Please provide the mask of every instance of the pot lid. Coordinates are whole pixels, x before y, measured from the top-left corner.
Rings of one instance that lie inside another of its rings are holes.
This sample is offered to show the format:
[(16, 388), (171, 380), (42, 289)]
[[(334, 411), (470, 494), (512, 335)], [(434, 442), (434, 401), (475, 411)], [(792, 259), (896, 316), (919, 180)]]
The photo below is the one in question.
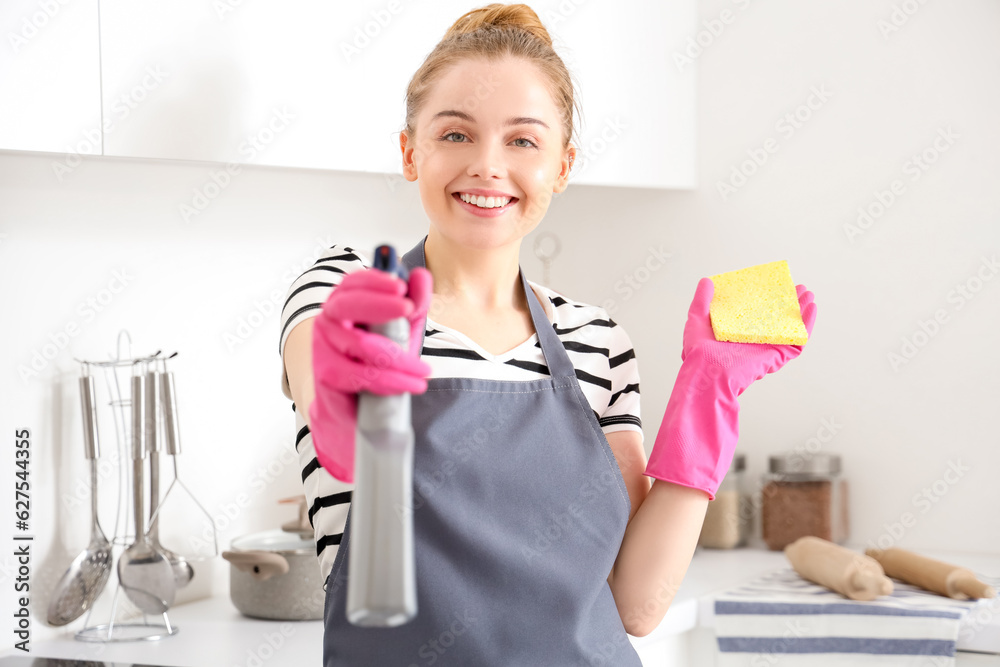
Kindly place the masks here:
[(284, 554), (316, 554), (316, 545), (313, 537), (289, 532), (279, 529), (273, 529), (238, 537), (232, 541), (231, 548), (235, 551), (245, 551), (258, 550), (274, 552)]
[(818, 475), (838, 475), (841, 471), (841, 459), (839, 455), (821, 452), (805, 454), (793, 451), (769, 456), (769, 469), (771, 473), (795, 475), (795, 474)]

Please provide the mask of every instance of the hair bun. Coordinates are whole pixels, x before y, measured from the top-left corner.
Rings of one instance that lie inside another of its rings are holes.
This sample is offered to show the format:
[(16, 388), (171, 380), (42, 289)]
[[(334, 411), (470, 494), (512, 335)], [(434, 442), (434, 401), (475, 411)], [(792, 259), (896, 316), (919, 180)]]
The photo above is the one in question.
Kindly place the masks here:
[(483, 28), (495, 27), (503, 29), (510, 27), (518, 28), (532, 35), (551, 47), (552, 39), (536, 13), (532, 8), (524, 4), (509, 4), (493, 3), (488, 5), (474, 9), (461, 16), (446, 32), (445, 39), (457, 35), (470, 33)]

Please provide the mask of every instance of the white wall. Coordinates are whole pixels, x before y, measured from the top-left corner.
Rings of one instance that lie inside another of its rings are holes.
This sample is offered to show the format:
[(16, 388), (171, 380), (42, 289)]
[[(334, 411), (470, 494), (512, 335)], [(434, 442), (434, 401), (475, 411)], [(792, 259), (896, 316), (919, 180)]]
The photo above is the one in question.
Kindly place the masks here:
[[(678, 367), (682, 326), (699, 277), (778, 259), (788, 259), (794, 278), (814, 291), (819, 311), (813, 338), (802, 356), (742, 396), (740, 449), (748, 454), (752, 484), (771, 453), (808, 445), (810, 437), (828, 440), (822, 448), (842, 455), (851, 484), (852, 544), (875, 542), (908, 511), (915, 519), (897, 543), (905, 548), (998, 551), (1000, 449), (993, 419), (1000, 390), (1000, 357), (994, 347), (1000, 322), (1000, 284), (995, 263), (1000, 247), (1000, 92), (995, 81), (1000, 68), (1000, 7), (988, 0), (903, 5), (917, 10), (896, 33), (882, 35), (877, 22), (891, 19), (894, 2), (799, 3), (775, 0), (766, 3), (702, 2), (700, 17), (709, 21), (729, 9), (722, 32), (699, 55), (699, 187), (695, 192), (573, 187), (556, 198), (540, 230), (558, 234), (563, 250), (552, 266), (550, 285), (577, 300), (608, 305), (633, 339), (641, 367), (645, 439), (651, 448)], [(35, 641), (52, 634), (41, 621), (53, 582), (88, 539), (89, 504), (72, 500), (85, 477), (74, 357), (101, 358), (112, 352), (119, 329), (129, 329), (135, 351), (175, 350), (182, 436), (181, 477), (220, 523), (220, 546), (245, 533), (276, 527), (294, 513), (274, 501), (298, 493), (299, 471), (279, 458), (293, 446), (293, 415), (280, 390), (277, 307), (234, 349), (224, 339), (276, 292), (279, 303), (289, 283), (329, 242), (369, 249), (386, 239), (409, 249), (428, 227), (415, 184), (359, 174), (244, 167), (206, 210), (185, 224), (178, 211), (219, 165), (87, 158), (60, 182), (51, 168), (60, 155), (1, 153), (0, 163), (0, 271), (4, 304), (2, 429), (9, 442), (16, 427), (32, 430)], [(80, 330), (36, 376), (21, 381), (17, 369), (71, 322)], [(725, 200), (717, 185), (771, 137), (778, 149)], [(852, 241), (844, 231), (897, 178), (904, 189), (883, 215)], [(229, 565), (218, 559), (211, 575), (202, 568), (181, 600), (226, 591)], [(124, 269), (129, 283), (92, 319), (77, 307), (95, 297)], [(814, 88), (830, 94), (791, 135), (777, 123), (808, 101)], [(182, 538), (195, 522), (180, 499), (173, 515), (164, 515), (164, 541)], [(943, 127), (956, 137), (918, 179), (912, 177), (912, 156), (931, 152)], [(112, 528), (115, 473), (102, 477), (102, 523)], [(9, 548), (0, 557), (0, 588), (10, 592), (16, 572)], [(922, 344), (915, 356), (894, 369), (888, 357), (914, 338)], [(527, 238), (521, 262), (534, 281), (543, 276)], [(671, 253), (666, 266), (644, 274), (651, 247)], [(940, 310), (947, 318), (932, 337), (920, 338), (920, 326)], [(225, 510), (245, 492), (249, 504), (229, 520)], [(105, 453), (113, 452), (113, 428), (102, 422)], [(957, 285), (979, 290), (959, 307)], [(14, 463), (8, 454), (0, 468), (9, 485)], [(825, 419), (838, 425), (831, 440), (821, 428)], [(3, 594), (4, 615), (14, 608), (13, 593)], [(276, 475), (257, 492), (269, 464)], [(624, 278), (644, 280), (629, 294)], [(926, 487), (935, 502), (916, 499)], [(947, 472), (961, 462), (961, 477)]]

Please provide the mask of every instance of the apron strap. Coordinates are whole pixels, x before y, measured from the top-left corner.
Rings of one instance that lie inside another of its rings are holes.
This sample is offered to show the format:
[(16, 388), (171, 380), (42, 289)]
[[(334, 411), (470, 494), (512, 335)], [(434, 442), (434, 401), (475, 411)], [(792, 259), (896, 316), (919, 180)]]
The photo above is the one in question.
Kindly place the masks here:
[[(554, 378), (576, 377), (575, 370), (565, 350), (535, 293), (531, 288), (523, 271), (519, 264), (519, 276), (528, 303), (531, 316), (550, 375)], [(409, 271), (418, 266), (426, 269), (426, 262), (424, 248), (427, 235), (414, 247), (402, 256), (401, 260)], [(426, 324), (421, 330), (421, 350)]]

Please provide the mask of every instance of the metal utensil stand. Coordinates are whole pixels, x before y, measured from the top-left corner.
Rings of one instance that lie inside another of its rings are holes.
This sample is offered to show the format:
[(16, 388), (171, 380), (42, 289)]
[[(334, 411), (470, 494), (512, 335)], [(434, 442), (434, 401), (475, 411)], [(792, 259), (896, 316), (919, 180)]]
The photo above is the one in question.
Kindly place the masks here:
[[(165, 369), (165, 361), (176, 356), (177, 352), (164, 357), (159, 349), (151, 355), (131, 357), (131, 336), (123, 329), (118, 336), (116, 356), (105, 361), (91, 361), (76, 359), (82, 366), (83, 376), (89, 375), (92, 367), (102, 369), (110, 399), (107, 404), (112, 408), (117, 443), (119, 490), (114, 530), (109, 538), (114, 550), (112, 562), (119, 562), (128, 547), (140, 538), (147, 539), (151, 531), (155, 535), (156, 523), (166, 497), (177, 483), (183, 484), (177, 477), (176, 456), (173, 463), (174, 479), (167, 492), (149, 517), (144, 509), (139, 511), (147, 526), (139, 536), (127, 526), (142, 524), (135, 521), (135, 509), (145, 507), (143, 490), (149, 491), (151, 486), (142, 479), (136, 483), (135, 473), (140, 469), (138, 462), (133, 469), (134, 456), (145, 449), (145, 436), (159, 442), (158, 433), (168, 429), (159, 419), (161, 412), (157, 407), (145, 423), (145, 433), (136, 433), (133, 405), (133, 378), (158, 364)], [(121, 579), (115, 572), (116, 585), (107, 623), (91, 625), (92, 605), (87, 613), (83, 628), (75, 634), (76, 640), (98, 642), (157, 640), (178, 633), (178, 627), (171, 624), (165, 609), (173, 602), (173, 591), (161, 614), (150, 614), (135, 604), (142, 615), (142, 621), (118, 622), (117, 617), (119, 606), (119, 594), (124, 592)], [(187, 561), (201, 561), (218, 554), (216, 529), (211, 516), (188, 489), (184, 487), (195, 503), (208, 519), (212, 532), (215, 551), (210, 556), (188, 557)], [(170, 442), (177, 438), (176, 422), (173, 433), (167, 435)], [(148, 469), (143, 458), (141, 468), (144, 478)], [(126, 373), (123, 391), (120, 372)], [(147, 455), (158, 456), (159, 452), (154, 448)], [(172, 447), (170, 454), (177, 454)]]

